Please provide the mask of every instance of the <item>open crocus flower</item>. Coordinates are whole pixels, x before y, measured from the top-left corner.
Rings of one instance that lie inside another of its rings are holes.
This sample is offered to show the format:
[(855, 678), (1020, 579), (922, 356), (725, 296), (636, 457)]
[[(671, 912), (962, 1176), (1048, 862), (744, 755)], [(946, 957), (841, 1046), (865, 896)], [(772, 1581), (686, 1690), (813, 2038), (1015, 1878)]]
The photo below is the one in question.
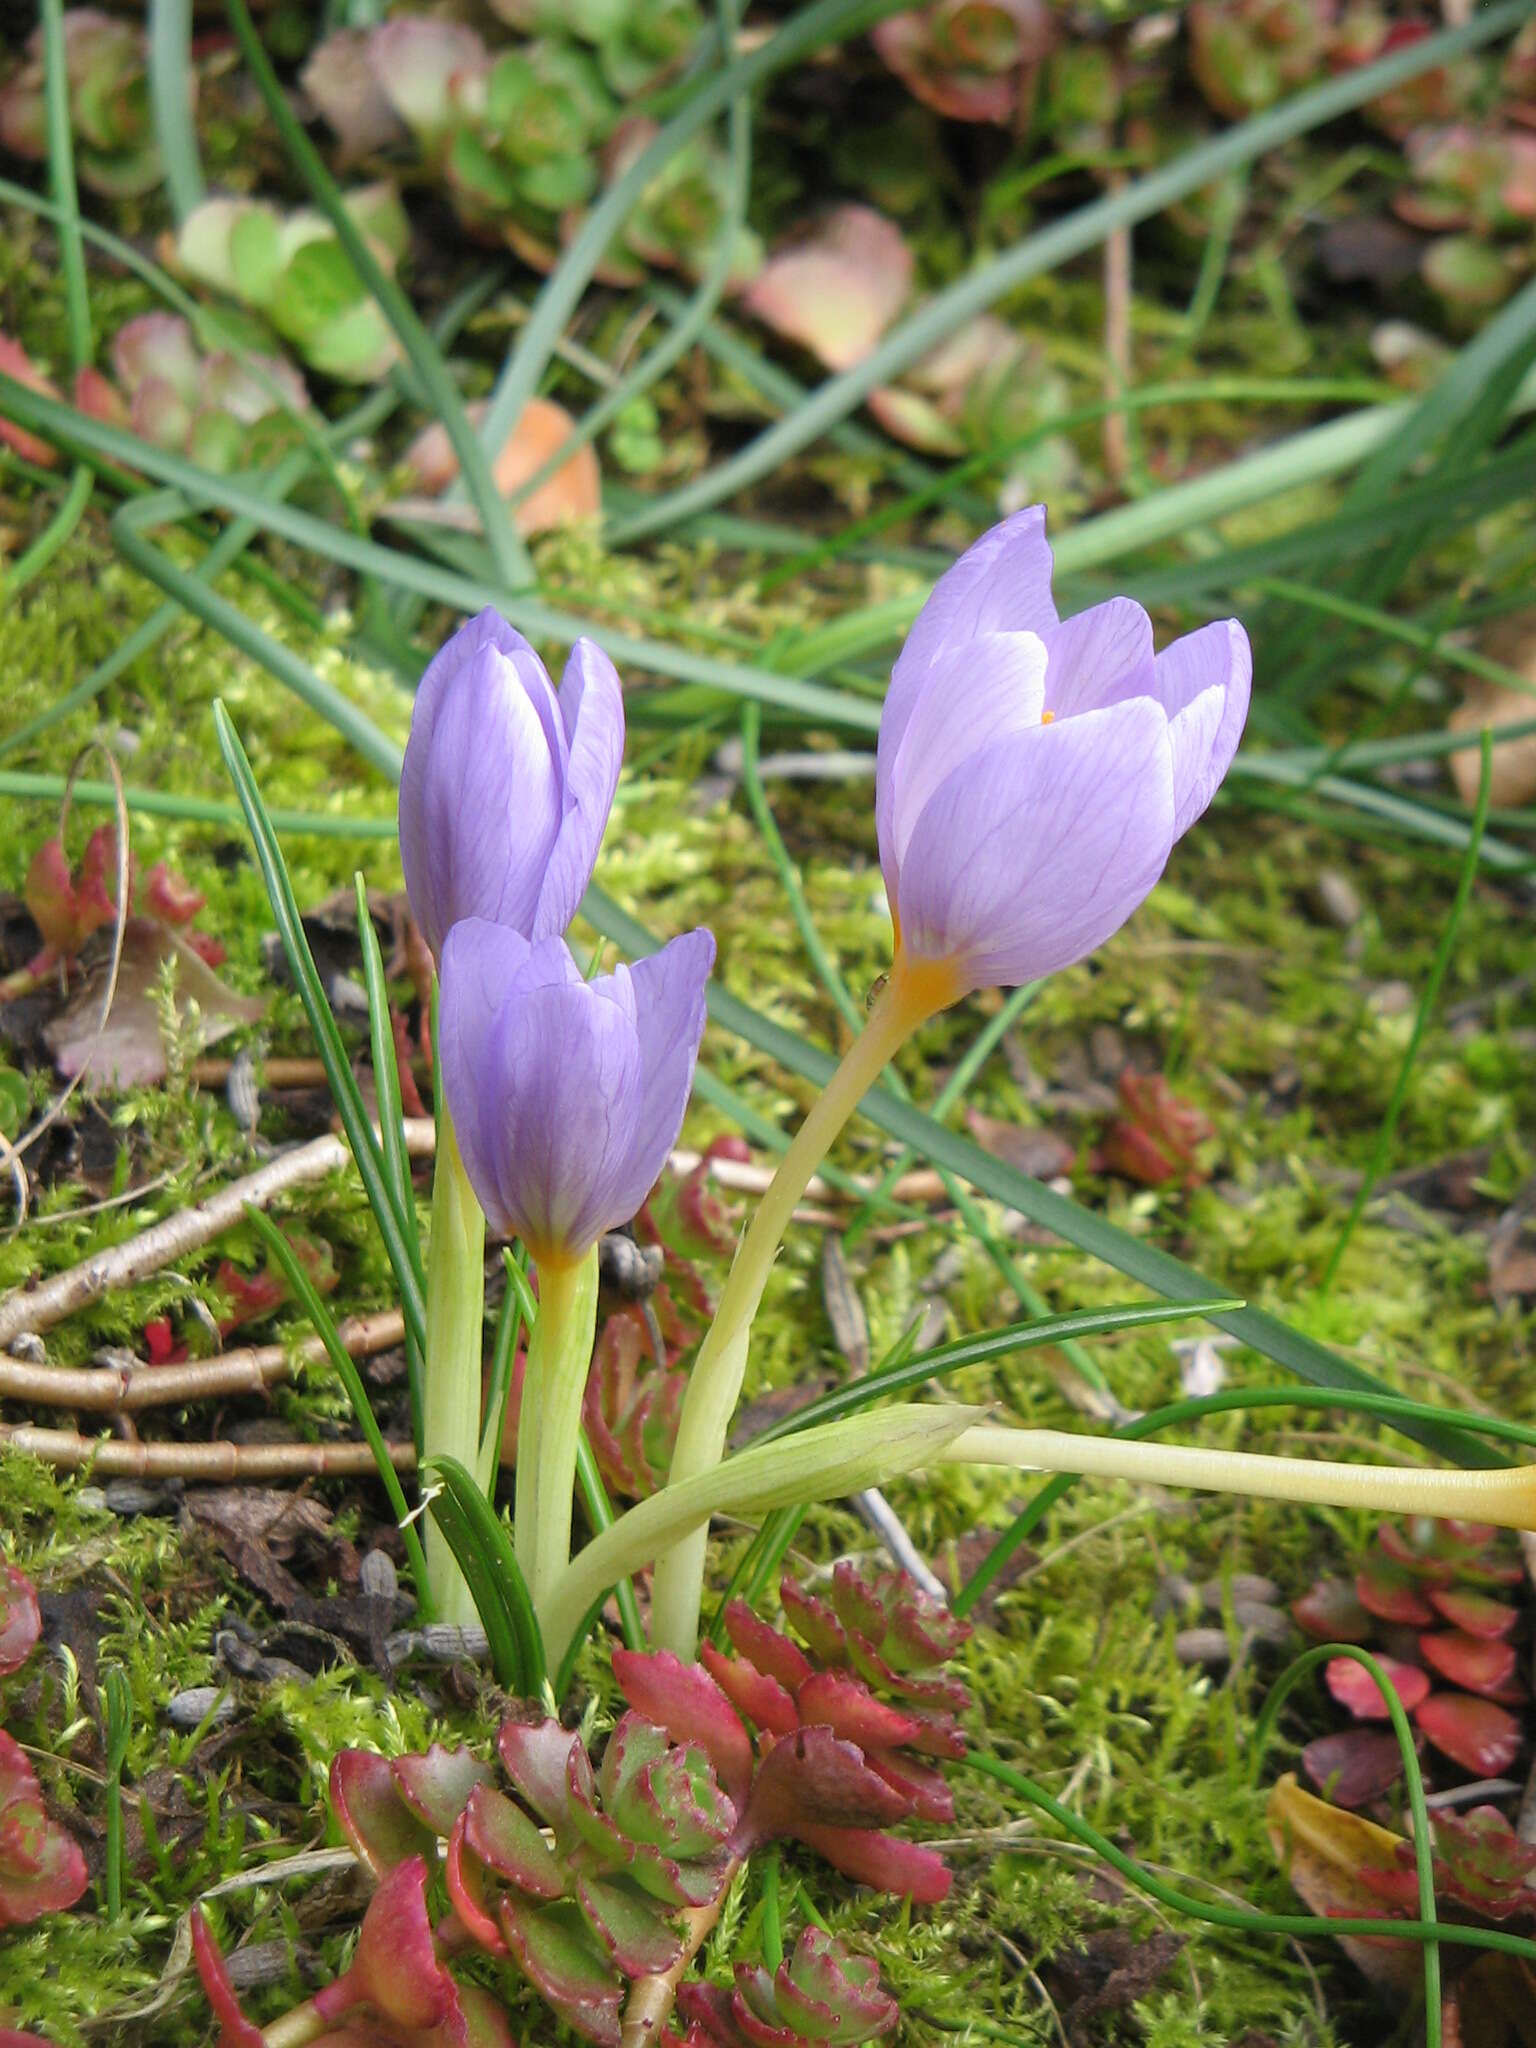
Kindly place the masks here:
[(453, 926), (443, 953), (440, 1028), (444, 1081), (466, 1173), (487, 1216), (504, 1234), (521, 1236), (543, 1268), (572, 1265), (609, 1229), (632, 1217), (659, 1176), (682, 1123), (705, 1019), (704, 990), (714, 959), (714, 939), (703, 928), (674, 939), (655, 955), (588, 982), (559, 937), (535, 944), (504, 926), (471, 917)]
[(582, 637), (573, 646), (558, 693), (534, 649), (493, 609), (487, 608), (450, 639), (428, 666), (417, 691), (398, 798), (402, 865), (412, 912), (439, 961), (450, 928), (462, 918), (485, 918), (537, 940), (565, 931), (590, 879), (616, 786), (625, 735), (621, 684), (612, 663), (596, 644)]
[(1129, 598), (1115, 598), (1062, 622), (1054, 606), (1043, 506), (1021, 511), (984, 535), (940, 580), (913, 626), (893, 673), (879, 734), (876, 803), (881, 862), (896, 931), (896, 966), (920, 1008), (936, 1009), (979, 987), (1029, 981), (1082, 960), (1124, 923), (1158, 880), (1174, 843), (1205, 809), (1232, 760), (1247, 714), (1251, 676), (1249, 641), (1235, 619), (1207, 625), (1155, 655), (1148, 614)]

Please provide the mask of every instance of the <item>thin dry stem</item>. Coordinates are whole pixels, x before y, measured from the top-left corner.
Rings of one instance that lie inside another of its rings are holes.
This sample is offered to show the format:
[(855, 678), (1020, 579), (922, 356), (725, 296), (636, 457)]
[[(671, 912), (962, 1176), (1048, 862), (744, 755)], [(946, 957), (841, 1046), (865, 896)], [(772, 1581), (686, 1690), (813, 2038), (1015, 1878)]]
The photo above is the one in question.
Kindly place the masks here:
[[(111, 1415), (264, 1391), (290, 1377), (295, 1361), (322, 1363), (328, 1354), (320, 1337), (311, 1336), (294, 1345), (278, 1343), (240, 1348), (210, 1358), (178, 1364), (67, 1369), (0, 1358), (0, 1398)], [(352, 1358), (371, 1356), (403, 1341), (404, 1319), (400, 1311), (383, 1311), (347, 1318), (337, 1327), (340, 1340)]]
[[(345, 1442), (328, 1444), (284, 1443), (238, 1444), (222, 1440), (206, 1444), (126, 1442), (90, 1437), (71, 1431), (28, 1425), (0, 1426), (0, 1446), (26, 1452), (62, 1470), (91, 1469), (93, 1476), (109, 1478), (170, 1479), (231, 1483), (313, 1477), (353, 1477), (374, 1472), (373, 1451), (363, 1442)], [(398, 1443), (385, 1446), (396, 1468), (405, 1472), (415, 1467), (414, 1445)]]
[[(350, 1149), (339, 1135), (328, 1134), (285, 1153), (187, 1209), (165, 1218), (136, 1236), (42, 1282), (16, 1289), (0, 1303), (0, 1351), (23, 1331), (42, 1331), (115, 1289), (130, 1286), (198, 1250), (241, 1221), (247, 1204), (263, 1208), (290, 1188), (317, 1180), (352, 1163)], [(435, 1128), (429, 1119), (407, 1119), (404, 1124), (406, 1147), (413, 1156), (429, 1155), (435, 1147)]]
[[(1121, 398), (1130, 387), (1131, 359), (1132, 251), (1131, 230), (1123, 225), (1112, 230), (1105, 239), (1103, 258), (1103, 278), (1107, 396), (1112, 400)], [(1118, 408), (1107, 413), (1103, 421), (1102, 444), (1105, 469), (1110, 478), (1119, 483), (1129, 467), (1129, 439), (1126, 413)], [(1111, 196), (1125, 190), (1126, 172), (1118, 169), (1107, 174), (1106, 189)]]

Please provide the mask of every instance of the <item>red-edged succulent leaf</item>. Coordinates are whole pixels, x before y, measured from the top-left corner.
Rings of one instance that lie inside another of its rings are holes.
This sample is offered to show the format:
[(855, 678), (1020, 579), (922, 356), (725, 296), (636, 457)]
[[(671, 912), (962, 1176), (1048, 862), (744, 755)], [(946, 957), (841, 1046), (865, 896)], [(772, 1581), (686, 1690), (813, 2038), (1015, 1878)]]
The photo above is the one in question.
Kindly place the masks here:
[(889, 1750), (865, 1749), (867, 1763), (896, 1791), (909, 1802), (913, 1817), (946, 1823), (954, 1819), (953, 1793), (941, 1773), (930, 1766), (918, 1763), (908, 1753)]
[(508, 1949), (528, 1979), (562, 2018), (599, 2048), (618, 2048), (623, 1984), (577, 1909), (565, 1904), (534, 1907), (512, 1897), (504, 1897), (500, 1909)]
[(491, 1955), (505, 1954), (505, 1943), (495, 1911), (495, 1901), (487, 1898), (486, 1871), (484, 1864), (466, 1844), (467, 1807), (449, 1835), (444, 1864), (445, 1883), (457, 1920), (471, 1940)]
[(1463, 1693), (1433, 1693), (1412, 1709), (1417, 1726), (1437, 1750), (1480, 1777), (1502, 1774), (1514, 1762), (1522, 1746), (1522, 1723), (1500, 1704)]
[(671, 1463), (687, 1374), (655, 1363), (645, 1314), (636, 1306), (627, 1306), (610, 1313), (600, 1331), (584, 1396), (583, 1414), (589, 1438), (611, 1492), (633, 1499), (646, 1498), (663, 1483)]
[(1419, 1650), (1432, 1669), (1461, 1689), (1484, 1694), (1495, 1692), (1506, 1685), (1515, 1672), (1516, 1654), (1514, 1646), (1504, 1641), (1475, 1636), (1458, 1629), (1422, 1634), (1419, 1639)]
[(971, 1625), (953, 1614), (945, 1603), (925, 1592), (905, 1570), (860, 1568), (845, 1559), (834, 1567), (830, 1603), (846, 1627), (861, 1634), (898, 1673), (905, 1674), (938, 1665), (953, 1657), (973, 1634)]
[(1307, 1634), (1321, 1641), (1364, 1643), (1370, 1641), (1373, 1631), (1372, 1617), (1362, 1605), (1353, 1585), (1341, 1579), (1320, 1577), (1306, 1593), (1291, 1604), (1291, 1614)]
[(537, 1824), (514, 1802), (491, 1785), (479, 1782), (471, 1789), (463, 1812), (464, 1842), (476, 1858), (498, 1876), (533, 1898), (550, 1901), (563, 1895), (568, 1888), (565, 1872)]
[(262, 2032), (242, 2013), (223, 1955), (199, 1906), (193, 1906), (189, 1917), (194, 1963), (206, 1998), (220, 2027), (218, 2048), (263, 2048)]
[(882, 59), (918, 100), (951, 119), (1009, 125), (1019, 113), (1024, 80), (1051, 45), (1051, 16), (1039, 0), (932, 0), (928, 6), (889, 16), (874, 28), (871, 39)]
[(52, 2048), (52, 2044), (44, 2041), (41, 2037), (0, 2026), (0, 2048)]
[(792, 1733), (801, 1723), (794, 1697), (776, 1680), (743, 1659), (728, 1657), (706, 1642), (700, 1646), (700, 1658), (706, 1669), (741, 1716), (766, 1733), (778, 1736)]
[(1174, 1092), (1161, 1072), (1142, 1074), (1128, 1067), (1121, 1074), (1118, 1085), (1122, 1114), (1111, 1123), (1098, 1147), (1099, 1160), (1111, 1169), (1153, 1187), (1176, 1181), (1188, 1185), (1205, 1178), (1197, 1158), (1197, 1147), (1214, 1136), (1214, 1127), (1199, 1108)]
[(1311, 1781), (1336, 1805), (1352, 1810), (1365, 1806), (1381, 1796), (1403, 1773), (1402, 1755), (1395, 1734), (1356, 1727), (1314, 1740), (1302, 1752), (1301, 1763)]
[(899, 227), (868, 206), (848, 203), (835, 209), (813, 234), (772, 256), (743, 294), (742, 306), (777, 332), (811, 350), (829, 369), (846, 370), (867, 355), (900, 309), (912, 286), (913, 258)]
[(0, 1677), (15, 1672), (25, 1663), (40, 1637), (41, 1619), (36, 1593), (29, 1578), (18, 1567), (7, 1565), (0, 1568)]
[(365, 1912), (352, 1965), (346, 1973), (314, 1996), (315, 2010), (325, 2019), (339, 2017), (355, 2005), (366, 2004), (400, 2027), (438, 2030), (446, 2042), (467, 2042), (467, 2029), (456, 1983), (438, 1956), (426, 1899), (427, 1865), (418, 1855), (398, 1864), (382, 1878)]
[(779, 2018), (810, 2039), (845, 2044), (859, 2043), (889, 2031), (900, 2015), (895, 2001), (880, 1986), (878, 1966), (870, 1958), (853, 1953), (843, 1943), (813, 1927), (804, 1928), (791, 1955), (782, 1962), (772, 1981), (773, 2001)]
[(429, 1849), (434, 1835), (403, 1801), (390, 1762), (372, 1752), (348, 1749), (338, 1752), (331, 1764), (329, 1782), (331, 1801), (338, 1822), (358, 1856), (376, 1877), (382, 1877), (397, 1865)]
[(556, 1829), (557, 1837), (568, 1827), (568, 1769), (573, 1753), (580, 1750), (579, 1737), (551, 1718), (535, 1724), (510, 1720), (502, 1724), (497, 1737), (498, 1753), (503, 1767), (517, 1792), (542, 1822)]
[(1518, 1610), (1484, 1592), (1463, 1586), (1430, 1589), (1428, 1600), (1432, 1608), (1455, 1628), (1471, 1636), (1492, 1640), (1502, 1639), (1512, 1631), (1519, 1619)]
[(617, 1969), (628, 1979), (662, 1973), (671, 1967), (683, 1950), (679, 1936), (658, 1913), (656, 1903), (640, 1889), (621, 1878), (579, 1876), (575, 1895), (584, 1918)]
[(911, 1814), (914, 1803), (873, 1768), (856, 1745), (841, 1741), (826, 1728), (807, 1728), (771, 1745), (760, 1764), (736, 1843), (739, 1849), (781, 1837), (804, 1839), (804, 1828), (817, 1824), (859, 1828), (884, 1827)]
[(490, 1784), (492, 1771), (466, 1748), (450, 1750), (435, 1743), (424, 1753), (409, 1753), (393, 1761), (391, 1769), (397, 1791), (404, 1804), (438, 1837), (446, 1837), (476, 1787)]
[(840, 1671), (825, 1671), (813, 1674), (798, 1690), (795, 1702), (802, 1724), (827, 1726), (838, 1736), (863, 1748), (891, 1748), (906, 1744), (922, 1733), (922, 1722), (877, 1699), (863, 1682)]
[(173, 872), (164, 861), (156, 861), (144, 875), (138, 903), (144, 911), (174, 925), (188, 924), (206, 904), (206, 896), (195, 888), (183, 877)]
[(752, 1742), (734, 1706), (709, 1671), (699, 1664), (685, 1664), (671, 1652), (614, 1651), (613, 1673), (629, 1704), (677, 1742), (695, 1742), (711, 1761), (718, 1784), (740, 1813), (753, 1772)]
[(948, 1894), (953, 1878), (939, 1851), (878, 1830), (809, 1825), (801, 1827), (796, 1838), (844, 1875), (875, 1890), (913, 1899), (918, 1904), (940, 1903)]
[(1407, 1568), (1384, 1558), (1374, 1558), (1356, 1575), (1355, 1588), (1360, 1603), (1371, 1615), (1394, 1624), (1421, 1627), (1434, 1621), (1434, 1611), (1419, 1589), (1419, 1582)]
[(607, 1744), (596, 1784), (605, 1811), (628, 1840), (686, 1861), (711, 1856), (721, 1849), (735, 1827), (738, 1811), (720, 1787), (704, 1747), (695, 1743), (673, 1743), (665, 1730), (633, 1710), (622, 1717)]
[[(39, 395), (58, 399), (60, 395), (56, 387), (14, 339), (0, 332), (0, 370)], [(41, 467), (52, 467), (59, 461), (59, 452), (53, 445), (6, 419), (0, 417), (0, 442), (11, 447), (23, 459)], [(7, 146), (14, 147), (9, 135), (5, 135)]]
[[(1359, 1719), (1376, 1720), (1390, 1717), (1387, 1701), (1366, 1669), (1352, 1659), (1339, 1658), (1328, 1661), (1325, 1674), (1328, 1689), (1336, 1700)], [(1376, 1658), (1385, 1677), (1395, 1690), (1405, 1710), (1412, 1713), (1430, 1692), (1430, 1680), (1422, 1670), (1385, 1655)]]
[(20, 1745), (0, 1730), (0, 1927), (26, 1924), (75, 1904), (87, 1886), (87, 1871), (83, 1856), (71, 1835), (48, 1815), (35, 1775)]
[[(744, 1601), (734, 1600), (727, 1604), (724, 1617), (727, 1636), (738, 1653), (760, 1671), (772, 1677), (793, 1694), (811, 1674), (815, 1666), (790, 1638), (759, 1619)], [(840, 1651), (842, 1642), (840, 1633), (832, 1637), (835, 1648)]]
[(1536, 1873), (1536, 1846), (1522, 1840), (1496, 1806), (1480, 1805), (1462, 1814), (1438, 1813), (1432, 1822), (1437, 1852), (1435, 1870), (1436, 1890), (1489, 1919), (1502, 1922), (1518, 1914), (1536, 1912), (1536, 1890), (1530, 1881)]

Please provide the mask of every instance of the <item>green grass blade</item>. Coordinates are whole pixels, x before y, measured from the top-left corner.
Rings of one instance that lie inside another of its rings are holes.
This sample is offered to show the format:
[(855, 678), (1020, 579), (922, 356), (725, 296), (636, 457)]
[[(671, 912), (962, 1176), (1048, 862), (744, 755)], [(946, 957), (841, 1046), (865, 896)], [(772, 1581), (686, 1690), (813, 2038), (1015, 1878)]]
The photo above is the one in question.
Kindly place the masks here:
[(286, 150), (319, 208), (326, 214), (347, 257), (384, 314), (424, 391), (430, 410), (448, 433), (467, 488), (475, 503), (500, 577), (511, 587), (528, 587), (536, 581), (530, 560), (495, 483), (487, 450), (499, 451), (501, 440), (483, 445), (470, 424), (460, 395), (444, 360), (404, 291), (384, 269), (347, 211), (338, 188), (288, 104), (244, 0), (227, 0), (228, 12), (246, 62)]
[[(1030, 1178), (881, 1088), (864, 1097), (863, 1112), (883, 1131), (987, 1195), (1014, 1208), (1030, 1220), (1170, 1301), (1203, 1302), (1222, 1294), (1207, 1276)], [(1265, 1310), (1250, 1307), (1216, 1315), (1217, 1326), (1303, 1379), (1325, 1386), (1380, 1392), (1377, 1382), (1350, 1362)], [(825, 1086), (836, 1064), (831, 1055), (805, 1042), (713, 983), (707, 997), (713, 1021), (815, 1085)], [(583, 913), (596, 928), (633, 958), (655, 951), (659, 941), (595, 885), (583, 901)], [(1483, 1448), (1451, 1423), (1433, 1429), (1416, 1426), (1407, 1432), (1456, 1462), (1475, 1466), (1495, 1462)]]
[(333, 1096), (400, 1293), (402, 1312), (420, 1350), (425, 1351), (425, 1295), (388, 1187), (381, 1152), (311, 953), (282, 853), (237, 733), (222, 703), (215, 703), (214, 714), (220, 750), (241, 804), (293, 979), (308, 1018)]
[(1229, 1297), (1213, 1297), (1205, 1302), (1128, 1304), (1111, 1308), (1076, 1311), (1016, 1323), (1003, 1329), (963, 1339), (872, 1370), (849, 1385), (833, 1389), (751, 1438), (753, 1444), (770, 1442), (861, 1409), (886, 1396), (908, 1390), (982, 1362), (1030, 1349), (1198, 1317), (1213, 1319), (1243, 1307), (1242, 1301)]
[[(244, 813), (238, 804), (132, 785), (124, 785), (123, 797), (131, 813), (238, 829), (245, 823)], [(394, 818), (350, 818), (275, 807), (267, 813), (273, 828), (293, 836), (334, 837), (389, 842), (398, 836)], [(28, 771), (0, 770), (0, 795), (55, 805), (63, 798), (67, 778), (60, 775)], [(116, 797), (112, 784), (82, 777), (73, 783), (73, 800), (79, 804), (108, 809), (115, 808)]]
[(429, 1597), (424, 1555), (400, 1482), (356, 1364), (344, 1348), (332, 1316), (285, 1236), (264, 1212), (248, 1203), (245, 1215), (281, 1269), (289, 1287), (323, 1342), (329, 1362), (340, 1378), (397, 1519), (410, 1566), (418, 1603), (425, 1607)]
[(885, 338), (854, 367), (825, 381), (801, 408), (699, 479), (658, 501), (649, 511), (625, 523), (625, 538), (633, 540), (665, 530), (681, 519), (719, 503), (776, 470), (864, 401), (873, 390), (891, 381), (1017, 286), (1099, 245), (1110, 233), (1147, 219), (1259, 156), (1449, 61), (1510, 34), (1529, 17), (1525, 0), (1483, 8), (1466, 23), (1413, 43), (1370, 65), (1349, 70), (1237, 125), (1133, 183), (1026, 237), (1020, 244), (941, 291)]
[(202, 202), (205, 190), (194, 120), (195, 73), (192, 56), (192, 0), (150, 0), (147, 31), (148, 84), (156, 139), (172, 210), (178, 225)]
[(455, 1459), (444, 1457), (430, 1461), (427, 1472), (440, 1489), (431, 1500), (431, 1511), (445, 1534), (464, 1573), (491, 1641), (499, 1679), (523, 1697), (537, 1697), (548, 1681), (543, 1641), (508, 1529), (470, 1473)]

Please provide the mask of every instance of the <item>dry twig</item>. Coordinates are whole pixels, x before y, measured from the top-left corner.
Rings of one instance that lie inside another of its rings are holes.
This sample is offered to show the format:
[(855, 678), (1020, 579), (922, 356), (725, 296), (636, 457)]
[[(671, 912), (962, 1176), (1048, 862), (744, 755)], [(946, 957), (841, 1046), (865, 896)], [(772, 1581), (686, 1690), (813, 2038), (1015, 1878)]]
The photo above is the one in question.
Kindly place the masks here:
[[(63, 1471), (90, 1468), (94, 1476), (241, 1483), (278, 1479), (363, 1476), (375, 1471), (373, 1454), (368, 1444), (352, 1441), (323, 1444), (293, 1442), (237, 1444), (226, 1440), (203, 1444), (164, 1442), (125, 1442), (85, 1436), (72, 1431), (24, 1425), (0, 1426), (0, 1447), (24, 1451)], [(401, 1471), (414, 1470), (415, 1450), (409, 1443), (387, 1445), (393, 1464)]]

